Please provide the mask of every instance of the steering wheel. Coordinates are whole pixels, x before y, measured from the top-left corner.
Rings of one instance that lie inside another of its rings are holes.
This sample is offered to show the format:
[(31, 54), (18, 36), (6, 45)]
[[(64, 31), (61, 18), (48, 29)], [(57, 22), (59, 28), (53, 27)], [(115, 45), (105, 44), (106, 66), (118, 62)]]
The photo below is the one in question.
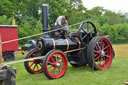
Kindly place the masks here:
[(93, 37), (97, 35), (97, 31), (95, 26), (92, 22), (86, 21), (88, 22), (82, 22), (79, 27), (78, 34), (79, 32), (81, 42), (84, 43), (84, 40), (87, 39), (87, 43), (89, 43), (89, 40), (93, 38)]

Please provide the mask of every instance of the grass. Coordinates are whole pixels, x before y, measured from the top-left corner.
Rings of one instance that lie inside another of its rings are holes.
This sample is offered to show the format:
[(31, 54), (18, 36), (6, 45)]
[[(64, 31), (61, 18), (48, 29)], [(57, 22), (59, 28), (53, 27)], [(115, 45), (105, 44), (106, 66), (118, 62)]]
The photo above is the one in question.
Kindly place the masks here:
[[(12, 65), (12, 66), (17, 68), (18, 71), (16, 80), (16, 84), (19, 85), (124, 85), (124, 82), (128, 81), (128, 63), (127, 65), (128, 61), (128, 57), (124, 57), (120, 56), (122, 57), (115, 57), (113, 60), (111, 67), (109, 69), (102, 71), (93, 71), (89, 66), (85, 67), (76, 67), (78, 68), (72, 67), (69, 63), (67, 71), (63, 77), (58, 79), (51, 80), (47, 79), (47, 78), (43, 73), (37, 74), (30, 74), (25, 70), (24, 65), (23, 63), (20, 63)], [(24, 55), (18, 55), (16, 60), (20, 60), (24, 58)], [(116, 49), (119, 47), (114, 46), (115, 50)]]
[(122, 84), (126, 81), (128, 81), (128, 74), (127, 76), (128, 72), (127, 66), (128, 58), (126, 57), (115, 57), (117, 58), (113, 59), (113, 62), (110, 68), (106, 70), (102, 71), (93, 71), (89, 66), (87, 67), (76, 67), (78, 68), (72, 67), (69, 63), (67, 71), (63, 77), (59, 79), (49, 80), (47, 79), (43, 73), (37, 74), (29, 74), (25, 69), (23, 63), (20, 63), (12, 65), (12, 66), (17, 68), (18, 70), (16, 81), (17, 85), (124, 85)]

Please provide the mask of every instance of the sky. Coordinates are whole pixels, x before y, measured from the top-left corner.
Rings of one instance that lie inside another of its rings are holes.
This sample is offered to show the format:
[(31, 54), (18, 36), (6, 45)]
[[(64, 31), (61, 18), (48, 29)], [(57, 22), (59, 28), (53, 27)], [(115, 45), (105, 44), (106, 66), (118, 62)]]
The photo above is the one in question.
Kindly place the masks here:
[(86, 8), (90, 9), (97, 6), (101, 6), (105, 8), (106, 9), (107, 9), (117, 12), (121, 11), (124, 12), (128, 12), (128, 0), (82, 0), (83, 4)]

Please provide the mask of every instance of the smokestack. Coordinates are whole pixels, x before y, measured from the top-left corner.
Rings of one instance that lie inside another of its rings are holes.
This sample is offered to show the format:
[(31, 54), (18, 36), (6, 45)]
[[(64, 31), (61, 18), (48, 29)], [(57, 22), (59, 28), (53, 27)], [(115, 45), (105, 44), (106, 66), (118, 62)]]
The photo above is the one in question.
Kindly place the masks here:
[(43, 2), (42, 5), (42, 20), (43, 28), (43, 32), (49, 31), (48, 30), (48, 3), (47, 2)]

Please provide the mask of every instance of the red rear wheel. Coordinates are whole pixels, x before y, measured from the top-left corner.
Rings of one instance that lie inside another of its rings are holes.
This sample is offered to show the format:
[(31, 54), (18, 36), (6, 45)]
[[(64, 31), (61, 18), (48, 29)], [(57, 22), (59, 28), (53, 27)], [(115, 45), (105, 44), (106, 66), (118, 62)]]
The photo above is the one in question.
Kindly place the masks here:
[(62, 77), (66, 71), (67, 67), (67, 61), (66, 57), (63, 52), (62, 52), (59, 50), (50, 50), (52, 51), (48, 52), (43, 60), (43, 69), (46, 76), (50, 79), (56, 79)]
[(89, 63), (92, 67), (93, 68), (97, 70), (104, 70), (108, 68), (111, 64), (112, 60), (113, 52), (112, 46), (110, 42), (107, 38), (103, 37), (96, 37), (92, 39), (89, 44), (88, 49), (88, 55)]
[[(32, 74), (36, 73), (40, 73), (43, 72), (42, 65), (42, 61), (40, 60), (33, 60), (29, 61), (25, 61), (24, 64), (25, 67), (28, 72)], [(36, 52), (38, 51), (34, 49), (30, 51), (27, 55), (25, 59), (27, 59), (36, 57), (41, 56)]]

